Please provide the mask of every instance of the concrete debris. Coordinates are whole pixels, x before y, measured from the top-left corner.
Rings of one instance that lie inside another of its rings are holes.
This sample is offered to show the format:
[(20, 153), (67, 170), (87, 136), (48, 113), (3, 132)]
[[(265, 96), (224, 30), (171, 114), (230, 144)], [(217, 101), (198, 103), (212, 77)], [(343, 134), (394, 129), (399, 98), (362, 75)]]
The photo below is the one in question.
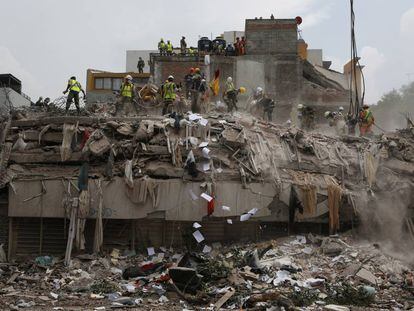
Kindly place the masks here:
[[(253, 244), (214, 245), (208, 254), (201, 251), (189, 253), (181, 249), (163, 248), (163, 257), (148, 255), (147, 249), (124, 257), (117, 249), (92, 260), (73, 259), (71, 267), (65, 267), (61, 260), (55, 260), (53, 266), (47, 270), (40, 265), (33, 264), (37, 261), (1, 265), (0, 284), (0, 296), (6, 308), (14, 310), (38, 306), (42, 308), (61, 307), (65, 309), (81, 303), (85, 309), (120, 308), (147, 305), (155, 309), (162, 306), (174, 309), (179, 304), (184, 309), (212, 308), (216, 310), (223, 308), (232, 309), (277, 308), (311, 310), (321, 308), (325, 310), (349, 310), (350, 306), (378, 309), (397, 309), (404, 304), (408, 309), (414, 307), (412, 300), (406, 300), (414, 292), (409, 276), (414, 273), (401, 262), (379, 252), (377, 247), (359, 243), (346, 236), (335, 237), (336, 245), (342, 245), (341, 253), (337, 258), (325, 253), (325, 247), (333, 239), (314, 236), (313, 241), (323, 240), (320, 245), (294, 237)], [(302, 250), (312, 248), (312, 257)], [(102, 265), (100, 261), (109, 263), (109, 269)], [(30, 279), (42, 280), (31, 284)], [(110, 262), (116, 256), (118, 261)], [(31, 295), (34, 290), (38, 295)]]

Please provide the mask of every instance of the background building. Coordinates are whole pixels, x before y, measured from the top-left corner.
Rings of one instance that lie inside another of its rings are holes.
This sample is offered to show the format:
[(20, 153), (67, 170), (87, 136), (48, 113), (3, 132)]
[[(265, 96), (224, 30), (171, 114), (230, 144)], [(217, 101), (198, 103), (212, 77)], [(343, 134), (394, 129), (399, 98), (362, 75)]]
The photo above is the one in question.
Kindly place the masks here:
[(11, 105), (16, 108), (26, 106), (30, 106), (31, 102), (31, 98), (22, 92), (22, 82), (17, 78), (8, 72), (7, 74), (0, 74), (0, 107), (2, 113), (9, 110), (7, 109)]

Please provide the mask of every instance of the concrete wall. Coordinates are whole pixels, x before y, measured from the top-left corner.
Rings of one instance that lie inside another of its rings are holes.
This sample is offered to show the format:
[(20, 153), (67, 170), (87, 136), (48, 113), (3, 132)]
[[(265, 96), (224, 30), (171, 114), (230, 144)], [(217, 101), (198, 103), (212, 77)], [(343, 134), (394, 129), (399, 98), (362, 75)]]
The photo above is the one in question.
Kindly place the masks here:
[(308, 49), (307, 52), (307, 59), (312, 65), (317, 66), (323, 66), (323, 50), (321, 49)]
[(138, 72), (137, 65), (139, 57), (142, 57), (145, 63), (144, 72), (148, 72), (150, 71), (150, 67), (148, 63), (150, 59), (150, 53), (156, 53), (159, 51), (157, 50), (127, 50), (126, 53), (126, 72)]
[(223, 33), (223, 37), (227, 44), (233, 44), (236, 40), (237, 37), (241, 38), (241, 37), (245, 36), (245, 32), (243, 31), (226, 31)]
[(154, 83), (158, 85), (162, 84), (167, 79), (169, 75), (173, 75), (175, 78), (175, 82), (178, 84), (184, 80), (184, 76), (188, 73), (191, 67), (195, 68), (197, 67), (206, 73), (206, 67), (204, 63), (204, 58), (196, 56), (178, 56), (155, 56), (152, 61), (151, 68), (151, 74), (154, 79)]
[(277, 19), (273, 20), (269, 19), (257, 20), (248, 19), (245, 26), (246, 32), (246, 40), (247, 44), (246, 49), (246, 54), (256, 55), (283, 54), (297, 54), (297, 24), (295, 19)]
[(30, 106), (31, 102), (29, 99), (23, 96), (12, 89), (7, 87), (5, 88), (0, 88), (0, 104), (3, 105), (6, 103), (7, 107), (9, 104), (6, 99), (8, 95), (9, 99), (15, 108), (23, 107), (26, 106)]

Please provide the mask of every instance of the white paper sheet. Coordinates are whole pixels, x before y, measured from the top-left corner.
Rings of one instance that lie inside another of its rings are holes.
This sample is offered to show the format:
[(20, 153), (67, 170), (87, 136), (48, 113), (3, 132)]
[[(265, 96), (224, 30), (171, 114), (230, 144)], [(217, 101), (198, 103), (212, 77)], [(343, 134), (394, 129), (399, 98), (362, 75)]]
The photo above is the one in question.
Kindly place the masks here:
[(154, 247), (148, 247), (147, 250), (149, 256), (151, 256), (155, 255), (155, 252)]
[(251, 209), (248, 213), (251, 215), (255, 215), (257, 213), (258, 209), (259, 208), (255, 208)]
[(203, 163), (202, 166), (203, 171), (206, 171), (210, 170), (210, 162), (205, 162), (207, 163)]
[(206, 126), (208, 124), (208, 120), (203, 118), (199, 118), (201, 119), (198, 121), (198, 125), (199, 124), (203, 126)]
[(227, 223), (229, 224), (233, 224), (232, 219), (227, 219)]
[(251, 215), (252, 214), (244, 214), (240, 216), (240, 220), (241, 222), (248, 221), (250, 219)]
[(189, 189), (189, 193), (192, 200), (194, 201), (198, 200), (198, 196), (194, 193), (192, 189)]
[(200, 196), (209, 202), (214, 198), (209, 195), (205, 193), (202, 193)]
[(205, 253), (210, 253), (212, 249), (210, 246), (206, 245), (203, 247), (203, 248), (202, 252)]
[(215, 170), (219, 173), (222, 173), (223, 171), (223, 169), (222, 168), (218, 168)]
[(205, 238), (204, 237), (201, 233), (201, 232), (197, 230), (197, 232), (196, 230), (193, 234), (194, 239), (195, 238), (198, 243), (202, 243), (200, 242), (204, 241)]
[(200, 115), (196, 114), (190, 114), (189, 116), (189, 120), (192, 121), (198, 120), (202, 118)]
[(209, 153), (210, 153), (210, 149), (209, 149), (206, 147), (205, 146), (202, 150), (202, 153), (204, 157), (208, 159), (210, 158)]
[(223, 204), (222, 209), (224, 211), (231, 211), (231, 208), (227, 206), (224, 206)]
[(202, 227), (198, 222), (194, 222), (193, 224), (193, 228), (198, 229)]
[(199, 145), (200, 148), (204, 148), (204, 147), (208, 146), (209, 143), (207, 142), (201, 142)]

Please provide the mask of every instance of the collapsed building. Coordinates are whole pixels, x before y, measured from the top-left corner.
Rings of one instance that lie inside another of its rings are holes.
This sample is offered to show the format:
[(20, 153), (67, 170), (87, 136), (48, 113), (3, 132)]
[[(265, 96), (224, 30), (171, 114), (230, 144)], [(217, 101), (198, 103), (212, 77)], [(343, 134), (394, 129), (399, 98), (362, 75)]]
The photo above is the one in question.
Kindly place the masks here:
[(70, 245), (91, 252), (113, 247), (137, 249), (152, 246), (184, 246), (194, 220), (202, 223), (205, 241), (255, 240), (302, 230), (333, 233), (359, 221), (362, 211), (375, 210), (375, 203), (378, 198), (404, 197), (408, 207), (412, 207), (413, 198), (414, 144), (412, 129), (385, 135), (375, 140), (347, 136), (338, 138), (262, 122), (249, 115), (241, 113), (230, 115), (215, 112), (205, 115), (188, 113), (184, 117), (140, 116), (130, 118), (110, 117), (97, 113), (87, 117), (53, 116), (39, 113), (29, 113), (23, 118), (3, 122), (1, 156), (1, 241), (6, 247), (9, 257), (31, 254), (62, 253)]

